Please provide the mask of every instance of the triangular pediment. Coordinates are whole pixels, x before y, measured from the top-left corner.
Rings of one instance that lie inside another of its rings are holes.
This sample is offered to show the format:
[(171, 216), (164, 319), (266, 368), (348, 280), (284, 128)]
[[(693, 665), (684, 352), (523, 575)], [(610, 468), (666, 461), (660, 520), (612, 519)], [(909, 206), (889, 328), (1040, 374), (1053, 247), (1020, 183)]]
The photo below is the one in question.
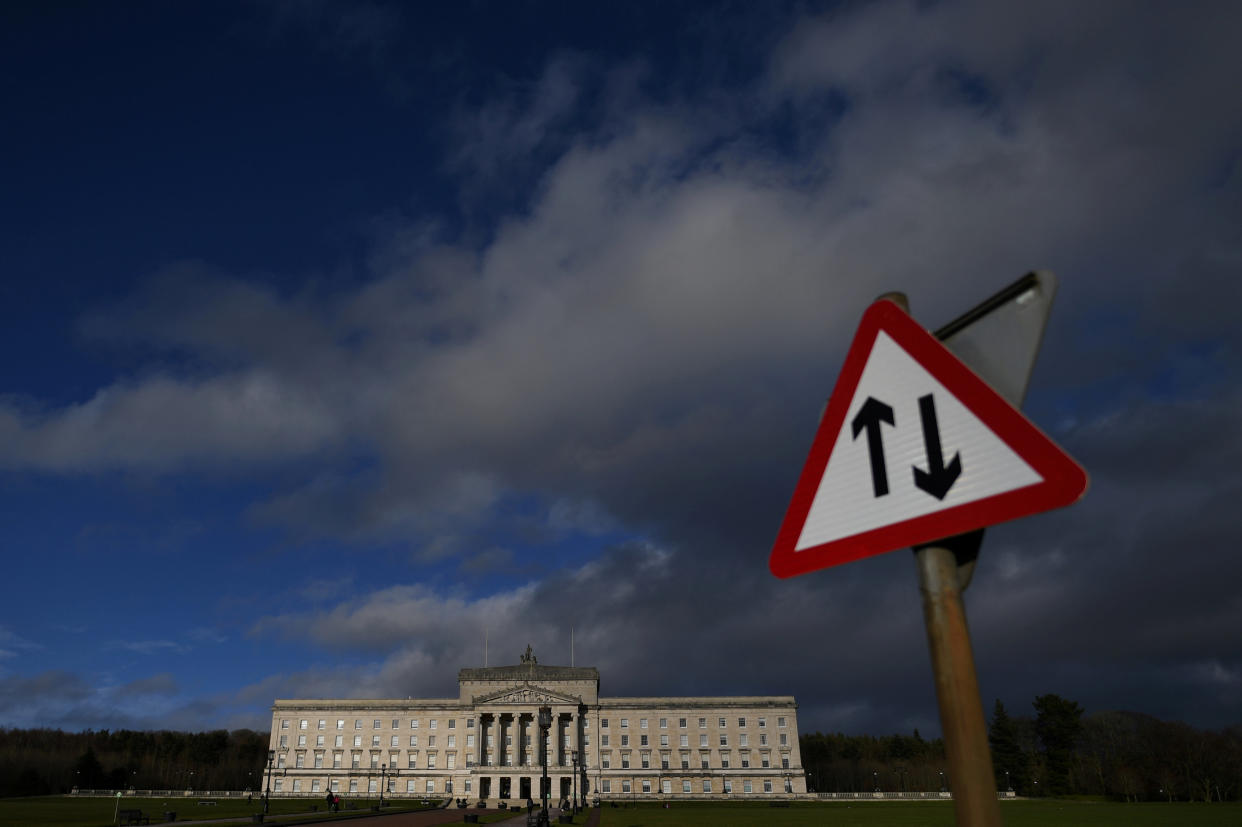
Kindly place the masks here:
[(582, 702), (580, 697), (553, 691), (535, 684), (525, 683), (473, 697), (473, 702), (480, 705), (495, 704), (568, 704), (577, 705)]

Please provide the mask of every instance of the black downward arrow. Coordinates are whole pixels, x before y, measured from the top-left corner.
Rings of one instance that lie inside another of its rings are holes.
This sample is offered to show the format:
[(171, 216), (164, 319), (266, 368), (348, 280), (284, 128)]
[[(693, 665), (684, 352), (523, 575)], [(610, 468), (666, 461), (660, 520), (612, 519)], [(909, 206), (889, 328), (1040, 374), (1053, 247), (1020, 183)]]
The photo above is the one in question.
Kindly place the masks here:
[(916, 486), (938, 499), (943, 500), (961, 473), (960, 451), (946, 467), (944, 462), (933, 395), (929, 394), (919, 398), (919, 408), (929, 469), (924, 471), (916, 466), (912, 468)]
[(873, 482), (874, 497), (880, 497), (889, 493), (880, 427), (882, 421), (895, 426), (894, 414), (891, 407), (873, 397), (869, 397), (852, 421), (853, 438), (857, 438), (860, 432), (865, 428), (867, 432), (869, 453)]

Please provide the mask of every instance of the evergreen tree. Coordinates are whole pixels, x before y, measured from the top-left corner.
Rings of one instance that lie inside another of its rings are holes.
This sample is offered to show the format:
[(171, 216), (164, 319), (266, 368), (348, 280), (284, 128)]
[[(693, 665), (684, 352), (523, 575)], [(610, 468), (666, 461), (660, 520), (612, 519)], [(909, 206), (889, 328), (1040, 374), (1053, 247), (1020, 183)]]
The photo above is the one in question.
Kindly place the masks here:
[(1081, 718), (1083, 711), (1078, 704), (1054, 694), (1037, 696), (1033, 704), (1037, 714), (1035, 725), (1036, 731), (1043, 748), (1046, 779), (1046, 790), (1049, 795), (1067, 795), (1070, 791), (1070, 770), (1075, 748), (1083, 729)]
[(1010, 787), (1020, 794), (1025, 794), (1027, 783), (1026, 773), (1027, 759), (1022, 750), (1018, 740), (1018, 729), (998, 698), (995, 702), (992, 721), (988, 732), (997, 789), (1003, 791)]

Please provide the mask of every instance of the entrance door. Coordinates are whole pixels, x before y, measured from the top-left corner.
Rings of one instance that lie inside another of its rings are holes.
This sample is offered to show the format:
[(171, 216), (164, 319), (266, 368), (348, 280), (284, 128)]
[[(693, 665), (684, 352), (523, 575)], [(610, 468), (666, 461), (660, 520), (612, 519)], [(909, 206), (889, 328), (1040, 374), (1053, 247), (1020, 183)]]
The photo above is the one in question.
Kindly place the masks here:
[(511, 796), (511, 777), (501, 777), (499, 780), (499, 799), (509, 799)]
[(491, 783), (492, 779), (489, 777), (484, 777), (480, 778), (479, 795), (481, 799), (489, 799), (491, 796)]
[(560, 782), (560, 786), (561, 790), (560, 795), (560, 799), (570, 799), (572, 796), (572, 778), (561, 777)]
[(519, 782), (519, 798), (524, 802), (533, 798), (531, 780), (529, 777), (522, 777)]

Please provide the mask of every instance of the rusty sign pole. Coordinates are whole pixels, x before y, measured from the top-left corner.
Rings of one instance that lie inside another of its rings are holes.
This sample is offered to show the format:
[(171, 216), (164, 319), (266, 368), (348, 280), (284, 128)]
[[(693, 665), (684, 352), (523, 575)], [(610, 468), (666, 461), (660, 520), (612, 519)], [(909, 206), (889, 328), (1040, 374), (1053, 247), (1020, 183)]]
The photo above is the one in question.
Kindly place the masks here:
[[(958, 537), (914, 548), (916, 558), (932, 667), (949, 767), (949, 776), (958, 824), (964, 827), (1000, 827), (1001, 821), (985, 721), (959, 580), (959, 557), (951, 546)], [(908, 300), (903, 293), (889, 293), (879, 298), (892, 300), (908, 312)], [(977, 537), (962, 534), (960, 546), (977, 546)]]

